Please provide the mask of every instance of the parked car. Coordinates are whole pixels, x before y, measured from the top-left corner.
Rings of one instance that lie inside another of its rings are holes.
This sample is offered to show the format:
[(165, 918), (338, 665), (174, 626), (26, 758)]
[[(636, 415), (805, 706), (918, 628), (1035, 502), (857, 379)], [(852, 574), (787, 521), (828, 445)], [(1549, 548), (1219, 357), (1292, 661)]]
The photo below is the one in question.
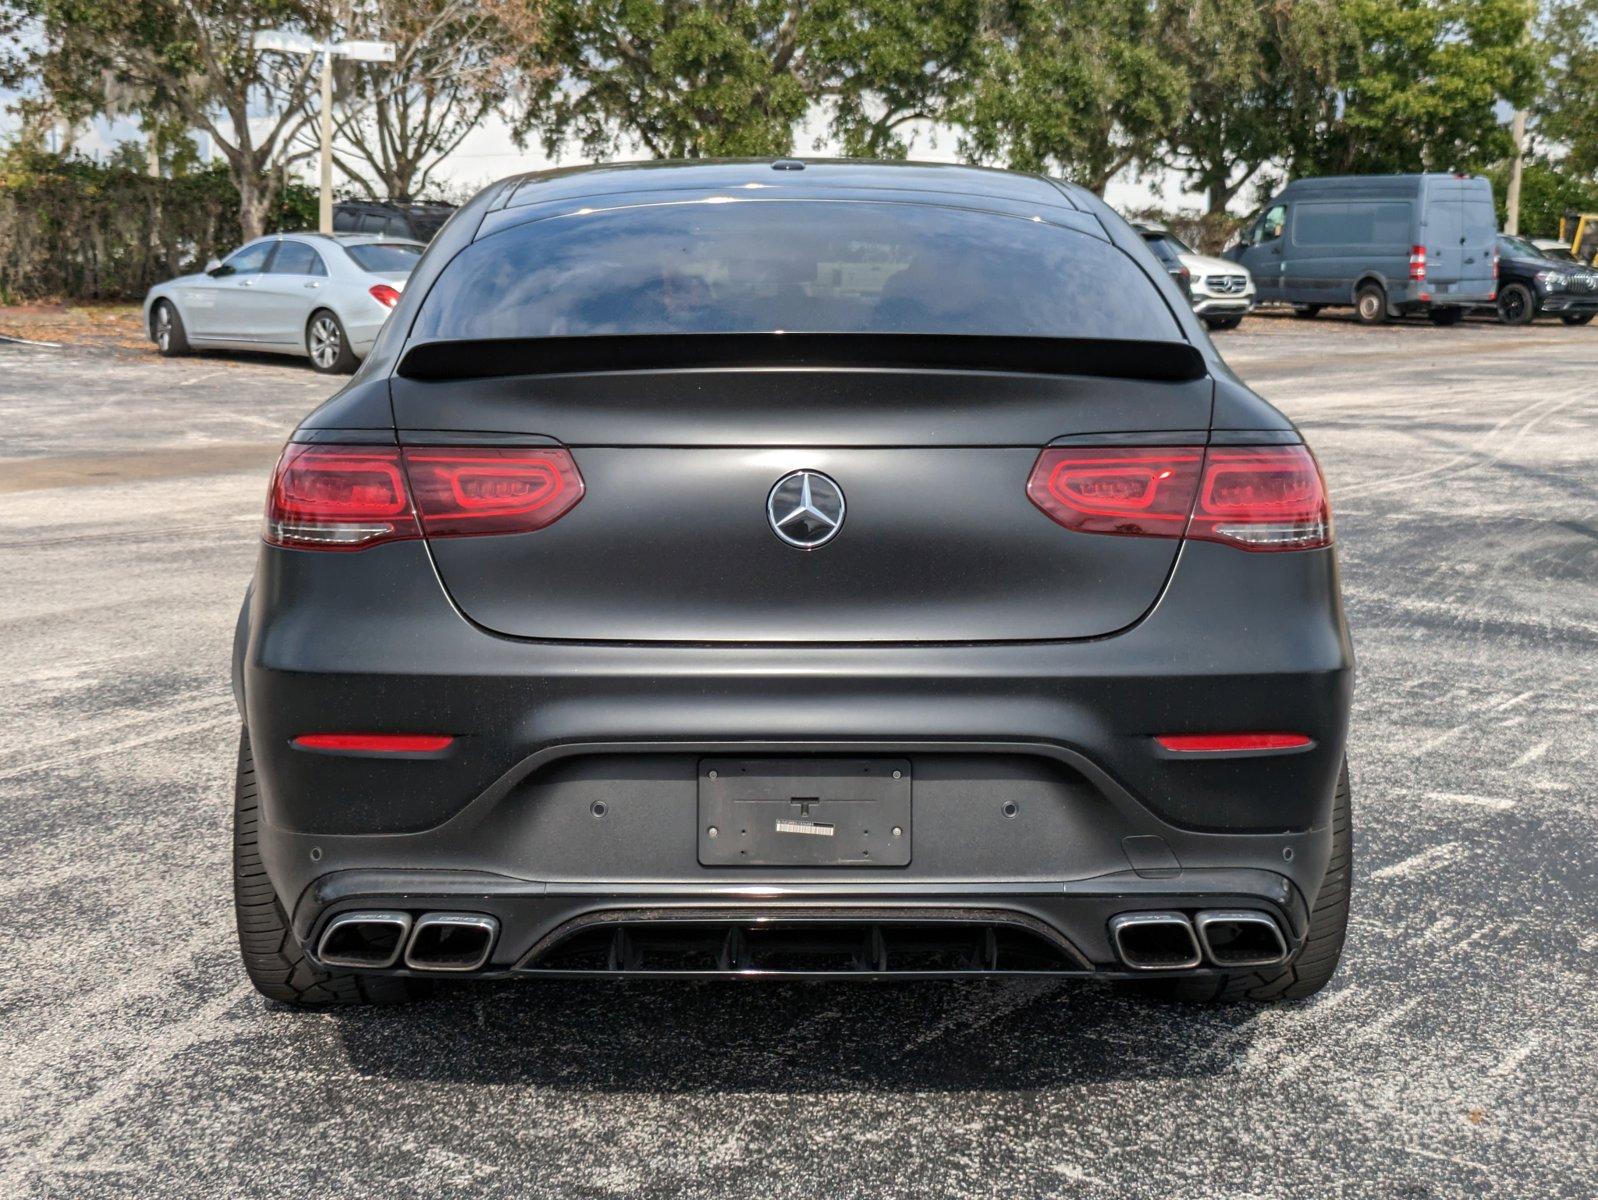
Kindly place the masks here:
[(1498, 240), (1500, 271), (1499, 291), (1496, 303), (1497, 318), (1504, 324), (1519, 325), (1531, 323), (1539, 314), (1558, 315), (1566, 325), (1586, 325), (1598, 312), (1598, 270), (1575, 263), (1574, 259), (1560, 260), (1547, 256), (1532, 241), (1511, 235), (1500, 235)]
[(241, 715), (234, 868), (244, 966), (260, 992), (301, 1005), (401, 1000), (415, 981), (473, 977), (1061, 975), (1137, 982), (1194, 999), (1294, 1000), (1320, 990), (1335, 970), (1349, 913), (1350, 797), (1345, 760), (1353, 671), (1324, 482), (1296, 427), (1231, 373), (1140, 237), (1089, 190), (1039, 177), (955, 166), (786, 160), (594, 167), (513, 178), (487, 188), (438, 236), (357, 378), (301, 423), (278, 463), (232, 661)]
[(1544, 256), (1554, 260), (1573, 263), (1578, 261), (1568, 244), (1556, 238), (1529, 238), (1528, 241)]
[(1192, 273), (1189, 267), (1183, 262), (1175, 241), (1162, 229), (1144, 224), (1136, 224), (1132, 227), (1140, 234), (1151, 251), (1190, 304), (1193, 300)]
[(1223, 258), (1201, 255), (1163, 226), (1139, 225), (1138, 230), (1163, 261), (1172, 258), (1183, 268), (1189, 281), (1187, 293), (1195, 311), (1211, 330), (1234, 329), (1255, 305), (1256, 289), (1249, 271), (1237, 263)]
[(1311, 178), (1290, 182), (1252, 221), (1239, 243), (1227, 250), (1227, 257), (1248, 266), (1256, 282), (1260, 302), (1289, 302), (1301, 316), (1313, 316), (1325, 307), (1354, 305), (1359, 322), (1374, 325), (1401, 314), (1424, 313), (1436, 324), (1456, 324), (1467, 308), (1496, 300), (1495, 252), (1497, 228), (1490, 183), (1483, 177), (1442, 174)]
[(369, 201), (344, 201), (334, 205), (333, 226), (335, 233), (372, 233), (428, 243), (456, 209), (455, 205), (442, 202), (426, 202), (408, 203)]
[(307, 356), (316, 370), (326, 373), (350, 373), (371, 347), (425, 248), (419, 243), (369, 235), (334, 235), (299, 233), (262, 237), (246, 244), (222, 261), (209, 263), (205, 271), (170, 280), (151, 289), (144, 300), (145, 329), (163, 355), (174, 356), (205, 349), (251, 350)]

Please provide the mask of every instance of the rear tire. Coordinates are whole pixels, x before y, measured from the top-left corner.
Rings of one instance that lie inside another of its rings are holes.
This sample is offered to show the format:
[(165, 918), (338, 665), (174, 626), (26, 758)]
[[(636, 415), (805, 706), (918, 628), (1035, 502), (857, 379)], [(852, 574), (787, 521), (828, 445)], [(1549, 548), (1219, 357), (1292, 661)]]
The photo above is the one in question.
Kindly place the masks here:
[(1285, 968), (1270, 974), (1270, 969), (1225, 975), (1217, 978), (1154, 980), (1136, 985), (1141, 992), (1175, 1000), (1215, 1003), (1248, 1000), (1271, 1002), (1302, 999), (1314, 995), (1330, 981), (1339, 963), (1346, 936), (1350, 906), (1352, 855), (1351, 790), (1345, 761), (1337, 785), (1332, 814), (1332, 851), (1327, 871), (1311, 909), (1308, 933), (1303, 949)]
[(1210, 330), (1219, 331), (1236, 329), (1243, 319), (1241, 315), (1228, 315), (1230, 316), (1210, 317), (1204, 319)]
[(1388, 305), (1386, 291), (1380, 284), (1368, 283), (1358, 289), (1355, 299), (1356, 318), (1361, 324), (1372, 326), (1386, 323), (1388, 319)]
[(1427, 313), (1431, 323), (1437, 326), (1450, 326), (1458, 324), (1463, 320), (1465, 314), (1463, 307), (1452, 306), (1448, 307), (1434, 308)]
[(358, 367), (358, 360), (350, 346), (348, 335), (338, 316), (330, 310), (318, 309), (311, 317), (306, 328), (306, 349), (314, 370), (327, 374), (351, 374)]
[(1318, 304), (1304, 304), (1302, 305), (1294, 305), (1292, 310), (1295, 317), (1302, 319), (1311, 319), (1316, 317), (1323, 307)]
[(151, 320), (151, 336), (161, 356), (174, 357), (190, 354), (191, 349), (181, 317), (173, 304), (163, 298), (153, 306)]
[(1501, 289), (1497, 299), (1498, 320), (1505, 325), (1525, 325), (1531, 323), (1536, 315), (1536, 299), (1523, 284), (1513, 283)]
[(271, 999), (301, 1007), (324, 1007), (365, 1003), (388, 1004), (406, 1001), (412, 995), (411, 982), (404, 978), (324, 972), (311, 967), (290, 927), (289, 919), (265, 871), (258, 852), (259, 804), (248, 731), (242, 730), (240, 740), (236, 780), (233, 851), (235, 908), (239, 941), (245, 970), (256, 991)]
[(1597, 314), (1589, 313), (1568, 313), (1561, 316), (1562, 322), (1568, 326), (1583, 326), (1591, 322)]

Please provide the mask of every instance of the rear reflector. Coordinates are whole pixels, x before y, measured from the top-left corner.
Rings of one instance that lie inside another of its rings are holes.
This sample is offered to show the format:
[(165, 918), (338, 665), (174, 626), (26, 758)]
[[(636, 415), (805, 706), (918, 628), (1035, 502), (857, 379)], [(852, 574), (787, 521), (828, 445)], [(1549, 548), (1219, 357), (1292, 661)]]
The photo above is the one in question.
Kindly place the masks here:
[(336, 733), (301, 734), (293, 739), (293, 746), (304, 749), (343, 751), (365, 753), (424, 753), (435, 752), (448, 748), (455, 738), (448, 735)]
[(281, 456), (270, 491), (263, 537), (269, 544), (303, 549), (354, 550), (385, 542), (418, 538), (531, 532), (548, 526), (571, 509), (583, 496), (584, 483), (569, 453), (559, 447), (453, 448), (290, 444)]
[(1224, 734), (1157, 735), (1155, 741), (1166, 750), (1184, 753), (1207, 753), (1287, 749), (1311, 745), (1311, 738), (1295, 733), (1231, 733)]
[(1045, 449), (1039, 456), (1026, 488), (1032, 502), (1059, 525), (1077, 532), (1216, 541), (1253, 551), (1297, 550), (1323, 547), (1331, 543), (1331, 518), (1323, 483), (1314, 458), (1303, 445), (1248, 447), (1066, 447)]

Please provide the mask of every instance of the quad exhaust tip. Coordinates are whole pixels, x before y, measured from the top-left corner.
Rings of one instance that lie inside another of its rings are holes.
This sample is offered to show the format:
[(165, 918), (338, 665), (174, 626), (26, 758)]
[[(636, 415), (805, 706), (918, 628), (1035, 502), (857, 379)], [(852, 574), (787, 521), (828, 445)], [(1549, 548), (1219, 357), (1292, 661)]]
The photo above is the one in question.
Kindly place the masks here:
[(386, 969), (397, 964), (413, 926), (409, 913), (394, 911), (341, 913), (330, 921), (318, 944), (317, 956), (324, 965), (367, 970)]
[(426, 914), (413, 920), (411, 914), (401, 911), (357, 911), (339, 914), (329, 922), (317, 946), (317, 958), (326, 966), (366, 971), (385, 970), (402, 964), (410, 970), (433, 972), (471, 972), (486, 965), (500, 930), (497, 919), (486, 914), (442, 912)]
[(1180, 970), (1200, 966), (1202, 955), (1192, 923), (1185, 914), (1178, 912), (1136, 912), (1117, 915), (1110, 920), (1109, 927), (1117, 953), (1125, 965), (1135, 970), (1146, 971)]
[(405, 949), (404, 963), (407, 968), (419, 971), (471, 972), (487, 964), (499, 930), (498, 922), (493, 916), (469, 913), (430, 913), (418, 918)]
[(1277, 923), (1265, 913), (1250, 911), (1204, 911), (1195, 916), (1195, 926), (1206, 957), (1215, 965), (1228, 968), (1279, 965), (1287, 960), (1289, 949)]
[(1116, 953), (1126, 967), (1140, 971), (1171, 971), (1195, 968), (1207, 961), (1213, 966), (1227, 969), (1282, 965), (1291, 953), (1278, 923), (1265, 912), (1242, 910), (1206, 910), (1190, 918), (1182, 912), (1136, 912), (1117, 915), (1108, 924)]

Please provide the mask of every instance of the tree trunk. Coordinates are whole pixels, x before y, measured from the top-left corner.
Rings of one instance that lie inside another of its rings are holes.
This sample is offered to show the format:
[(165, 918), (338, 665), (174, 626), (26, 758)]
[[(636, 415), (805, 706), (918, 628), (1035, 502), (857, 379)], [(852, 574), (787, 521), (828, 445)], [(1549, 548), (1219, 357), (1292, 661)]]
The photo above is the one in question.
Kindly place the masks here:
[(243, 240), (248, 241), (263, 235), (274, 198), (275, 189), (270, 178), (264, 178), (254, 171), (243, 169), (235, 172), (235, 181), (239, 194), (239, 221)]

